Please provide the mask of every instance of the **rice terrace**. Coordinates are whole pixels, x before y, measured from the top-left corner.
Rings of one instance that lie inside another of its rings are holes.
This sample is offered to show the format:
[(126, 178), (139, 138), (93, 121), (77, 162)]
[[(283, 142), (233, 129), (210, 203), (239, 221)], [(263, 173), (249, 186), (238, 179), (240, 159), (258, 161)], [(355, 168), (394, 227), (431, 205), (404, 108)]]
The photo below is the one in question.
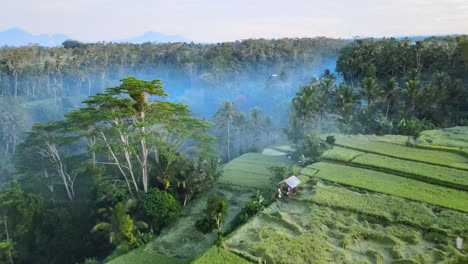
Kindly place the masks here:
[(2, 2), (0, 25), (0, 264), (468, 264), (468, 0), (433, 0), (351, 1), (347, 0), (249, 1), (181, 0), (124, 1), (19, 0)]
[[(458, 127), (439, 131), (424, 131), (414, 147), (406, 146), (407, 137), (383, 136), (348, 136), (336, 135), (335, 145), (321, 156), (321, 161), (303, 168), (299, 177), (303, 183), (298, 190), (298, 195), (276, 200), (226, 237), (221, 247), (211, 246), (215, 234), (201, 236), (185, 219), (200, 213), (203, 209), (196, 205), (188, 212), (167, 232), (144, 249), (149, 254), (158, 254), (173, 258), (171, 263), (195, 263), (374, 263), (465, 263), (468, 257), (455, 248), (456, 237), (467, 239), (468, 225), (468, 195), (467, 188), (468, 170), (464, 169), (468, 162), (468, 157), (463, 155), (468, 141), (468, 127)], [(270, 179), (269, 166), (290, 162), (287, 158), (289, 148), (267, 149), (263, 153), (276, 153), (276, 157), (257, 153), (247, 153), (227, 163), (214, 191), (221, 193), (233, 206), (228, 213), (226, 228), (247, 200), (240, 198), (255, 194), (257, 188), (267, 195), (271, 195), (273, 183)], [(188, 240), (197, 244), (199, 248), (186, 248)], [(123, 263), (117, 258), (112, 264)], [(131, 261), (138, 264), (139, 256)], [(468, 250), (465, 243), (462, 251)], [(394, 153), (403, 153), (400, 157)]]

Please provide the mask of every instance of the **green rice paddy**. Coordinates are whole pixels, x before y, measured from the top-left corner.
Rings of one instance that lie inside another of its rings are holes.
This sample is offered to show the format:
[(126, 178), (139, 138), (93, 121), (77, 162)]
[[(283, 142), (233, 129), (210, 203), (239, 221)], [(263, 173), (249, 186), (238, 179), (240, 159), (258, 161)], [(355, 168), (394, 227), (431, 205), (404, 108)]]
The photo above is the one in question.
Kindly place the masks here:
[(422, 162), (430, 164), (461, 169), (468, 170), (468, 159), (458, 154), (454, 153), (424, 149), (420, 149), (412, 147), (408, 147), (398, 144), (369, 140), (365, 140), (364, 136), (340, 136), (336, 135), (336, 145), (338, 146), (350, 148), (360, 151), (377, 154), (384, 155), (391, 157), (413, 161)]
[[(349, 136), (335, 135), (337, 146), (321, 155), (322, 161), (303, 168), (298, 176), (301, 182), (296, 196), (278, 199), (243, 225), (228, 235), (221, 248), (212, 246), (216, 234), (204, 235), (195, 230), (193, 223), (201, 217), (208, 196), (214, 192), (224, 196), (228, 203), (228, 212), (223, 229), (227, 229), (233, 218), (258, 190), (262, 190), (267, 198), (274, 186), (268, 167), (291, 162), (285, 153), (293, 150), (287, 146), (271, 147), (260, 153), (247, 153), (233, 160), (224, 166), (222, 175), (212, 191), (195, 199), (185, 208), (181, 219), (142, 250), (123, 256), (129, 259), (116, 259), (110, 264), (129, 263), (192, 263), (197, 264), (220, 263), (271, 263), (275, 264), (330, 263), (446, 263), (461, 264), (468, 263), (468, 242), (464, 244), (463, 252), (455, 249), (455, 238), (459, 236), (468, 241), (468, 193), (465, 189), (468, 185), (468, 157), (462, 153), (468, 140), (468, 128), (457, 128), (423, 132), (415, 147), (406, 147), (407, 136)], [(153, 262), (146, 262), (146, 257), (153, 258)]]
[(223, 167), (223, 175), (220, 177), (219, 182), (225, 184), (249, 187), (249, 188), (268, 189), (275, 189), (275, 184), (270, 181), (272, 174), (268, 168), (272, 166), (291, 162), (284, 156), (278, 156), (266, 155), (258, 153), (247, 153), (233, 160)]
[(336, 164), (320, 162), (309, 166), (310, 168), (320, 171), (313, 176), (318, 178), (364, 189), (389, 194), (414, 200), (468, 212), (468, 192), (426, 183), (416, 180), (398, 176), (382, 172)]

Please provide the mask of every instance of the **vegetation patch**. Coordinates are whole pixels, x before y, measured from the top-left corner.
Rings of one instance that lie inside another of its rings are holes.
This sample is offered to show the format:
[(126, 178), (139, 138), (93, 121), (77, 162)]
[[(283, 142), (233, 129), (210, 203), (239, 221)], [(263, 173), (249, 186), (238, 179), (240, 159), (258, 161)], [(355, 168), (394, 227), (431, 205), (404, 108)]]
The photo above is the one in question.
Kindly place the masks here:
[(265, 155), (257, 153), (247, 153), (233, 160), (223, 167), (223, 174), (219, 180), (220, 183), (227, 184), (264, 189), (271, 189), (275, 187), (275, 185), (271, 183), (270, 179), (273, 175), (269, 169), (272, 166), (278, 165), (290, 162), (288, 158), (283, 156), (277, 156)]
[(200, 256), (194, 261), (193, 260), (192, 264), (247, 264), (251, 263), (243, 258), (220, 247), (216, 247), (214, 246), (210, 248)]
[(180, 264), (185, 263), (185, 261), (175, 258), (162, 255), (155, 252), (142, 249), (137, 249), (132, 251), (109, 262), (106, 264), (126, 264), (130, 263), (147, 264), (151, 264), (155, 263), (162, 264)]
[(364, 189), (398, 196), (414, 200), (458, 210), (468, 212), (468, 205), (466, 202), (468, 199), (468, 193), (463, 191), (448, 188), (422, 182), (381, 172), (335, 164), (320, 162), (309, 166), (310, 168), (320, 170), (313, 176), (318, 178)]
[(467, 170), (468, 168), (468, 159), (458, 154), (408, 147), (397, 144), (367, 140), (361, 137), (347, 136), (337, 135), (335, 144), (339, 146), (350, 148), (360, 151), (378, 154), (396, 158), (422, 162), (437, 165)]
[(431, 165), (423, 163), (397, 159), (386, 156), (368, 153), (368, 154), (358, 156), (349, 163), (390, 173), (398, 174), (400, 176), (407, 176), (411, 178), (415, 178), (422, 181), (464, 190), (468, 190), (468, 171), (466, 171), (450, 168), (439, 166)]

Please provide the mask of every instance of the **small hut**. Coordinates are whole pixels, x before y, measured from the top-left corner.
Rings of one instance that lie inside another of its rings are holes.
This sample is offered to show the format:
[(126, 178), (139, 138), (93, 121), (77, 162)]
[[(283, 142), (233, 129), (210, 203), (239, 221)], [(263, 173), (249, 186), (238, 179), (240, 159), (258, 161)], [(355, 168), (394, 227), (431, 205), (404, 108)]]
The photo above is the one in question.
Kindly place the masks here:
[(296, 187), (301, 183), (299, 179), (294, 175), (293, 175), (288, 178), (278, 183), (281, 187), (284, 184), (288, 185), (287, 186), (287, 194), (289, 195), (296, 192)]

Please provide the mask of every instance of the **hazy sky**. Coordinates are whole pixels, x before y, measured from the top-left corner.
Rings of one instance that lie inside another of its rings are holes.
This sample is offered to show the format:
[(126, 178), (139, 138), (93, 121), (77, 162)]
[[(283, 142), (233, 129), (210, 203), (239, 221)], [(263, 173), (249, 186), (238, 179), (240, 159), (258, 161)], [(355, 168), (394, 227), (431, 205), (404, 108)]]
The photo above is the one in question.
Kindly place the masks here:
[(34, 34), (45, 33), (63, 33), (78, 39), (92, 41), (117, 39), (137, 36), (147, 31), (154, 31), (166, 34), (180, 34), (194, 41), (212, 42), (251, 38), (307, 37), (320, 36), (337, 37), (370, 36), (380, 37), (385, 36), (468, 33), (468, 0), (281, 0), (233, 0), (227, 1), (215, 0), (49, 0), (0, 0), (0, 31), (13, 27), (19, 27)]

